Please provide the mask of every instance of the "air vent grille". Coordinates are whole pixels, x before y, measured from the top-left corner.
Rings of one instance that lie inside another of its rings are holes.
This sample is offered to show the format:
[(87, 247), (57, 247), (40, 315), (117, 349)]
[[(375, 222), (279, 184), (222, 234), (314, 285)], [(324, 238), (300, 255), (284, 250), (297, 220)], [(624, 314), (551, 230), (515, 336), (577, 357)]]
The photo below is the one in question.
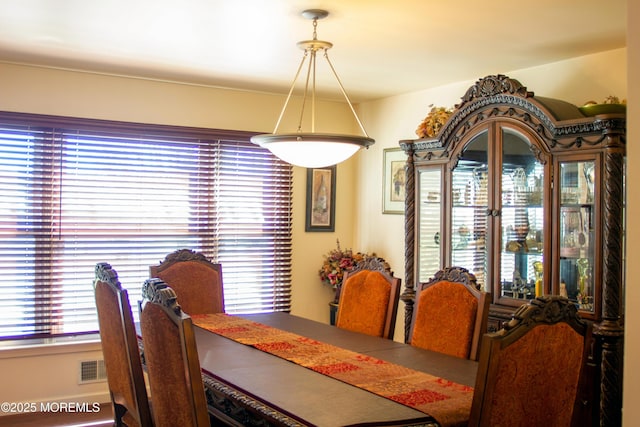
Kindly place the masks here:
[(104, 360), (100, 359), (100, 360), (80, 361), (79, 383), (82, 384), (96, 382), (106, 381), (107, 378)]

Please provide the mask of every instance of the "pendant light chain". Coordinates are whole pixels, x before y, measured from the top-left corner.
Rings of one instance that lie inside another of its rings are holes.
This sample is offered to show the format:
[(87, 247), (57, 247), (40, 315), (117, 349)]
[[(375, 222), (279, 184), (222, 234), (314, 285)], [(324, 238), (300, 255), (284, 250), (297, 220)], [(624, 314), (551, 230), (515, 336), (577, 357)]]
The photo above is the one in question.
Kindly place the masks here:
[[(302, 128), (303, 118), (309, 89), (310, 79), (312, 84), (311, 93), (311, 133), (315, 132), (316, 96), (316, 53), (319, 48), (313, 42), (305, 48), (305, 54), (310, 51), (310, 59), (305, 86), (300, 117), (298, 127), (298, 132), (302, 132)], [(318, 18), (313, 18), (313, 31), (312, 40), (317, 42), (317, 24)], [(322, 48), (324, 50), (326, 55), (326, 49)]]
[(313, 21), (313, 40), (317, 40), (317, 23), (318, 19), (316, 18), (314, 18)]

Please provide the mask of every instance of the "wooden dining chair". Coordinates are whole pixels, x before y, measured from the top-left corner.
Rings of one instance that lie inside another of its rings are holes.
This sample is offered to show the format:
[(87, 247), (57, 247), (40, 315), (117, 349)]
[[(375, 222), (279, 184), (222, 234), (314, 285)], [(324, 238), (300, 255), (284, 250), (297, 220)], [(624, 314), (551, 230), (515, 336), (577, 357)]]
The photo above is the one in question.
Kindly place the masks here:
[(141, 304), (140, 323), (151, 395), (153, 399), (153, 419), (156, 427), (190, 426), (194, 427), (209, 426), (210, 422), (191, 317), (183, 312), (178, 303), (176, 293), (160, 279), (154, 278), (145, 281), (142, 290), (143, 300)]
[(487, 293), (478, 289), (475, 276), (465, 268), (457, 267), (448, 267), (437, 272), (428, 282), (419, 284), (416, 289), (416, 294), (413, 314), (410, 327), (409, 343), (414, 346), (463, 358), (478, 360), (481, 336), (487, 331), (488, 315), (490, 300)]
[(150, 278), (160, 278), (171, 287), (177, 295), (183, 311), (189, 315), (225, 312), (223, 287), (222, 266), (218, 263), (212, 263), (201, 253), (186, 249), (180, 249), (167, 255), (159, 265), (149, 266)]
[(361, 261), (351, 270), (344, 274), (338, 302), (336, 327), (370, 335), (393, 339), (400, 289), (401, 279), (394, 277), (388, 264), (384, 259), (373, 257)]
[(116, 271), (107, 263), (97, 263), (95, 269), (94, 290), (102, 349), (110, 394), (113, 407), (115, 426), (136, 426), (145, 427), (152, 426), (152, 419), (138, 346), (136, 333), (127, 292), (120, 284)]
[(558, 427), (574, 425), (589, 425), (577, 420), (581, 404), (579, 395), (582, 372), (586, 365), (590, 344), (591, 326), (579, 318), (575, 304), (561, 296), (541, 296), (520, 307), (500, 331), (484, 335), (475, 386), (469, 426), (549, 426)]

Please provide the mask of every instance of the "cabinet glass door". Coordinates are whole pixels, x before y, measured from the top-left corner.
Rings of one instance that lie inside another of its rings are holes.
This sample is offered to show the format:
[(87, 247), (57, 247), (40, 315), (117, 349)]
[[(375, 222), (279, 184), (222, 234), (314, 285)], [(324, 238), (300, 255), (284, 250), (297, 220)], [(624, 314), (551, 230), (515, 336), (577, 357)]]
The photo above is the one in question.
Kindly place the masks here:
[(501, 185), (500, 238), (500, 296), (521, 300), (528, 300), (545, 293), (543, 254), (544, 218), (543, 196), (544, 168), (536, 159), (531, 150), (530, 144), (526, 137), (514, 130), (502, 129)]
[(427, 282), (441, 267), (441, 224), (442, 210), (441, 205), (442, 197), (441, 193), (442, 179), (441, 168), (430, 168), (418, 170), (418, 238), (418, 282)]
[(593, 301), (595, 287), (594, 282), (594, 260), (595, 241), (594, 218), (595, 188), (594, 184), (595, 174), (595, 161), (586, 161), (564, 162), (560, 163), (560, 221), (559, 230), (560, 266), (559, 270), (560, 278), (559, 293), (566, 296), (575, 301), (579, 308), (584, 311), (593, 312), (594, 308)]
[(458, 160), (457, 165), (452, 172), (452, 200), (450, 240), (451, 248), (451, 265), (466, 268), (476, 276), (477, 282), (483, 289), (487, 289), (486, 285), (488, 270), (487, 262), (488, 258), (486, 240), (488, 224), (488, 195), (490, 179), (488, 165), (488, 132), (483, 132), (470, 141), (465, 148)]

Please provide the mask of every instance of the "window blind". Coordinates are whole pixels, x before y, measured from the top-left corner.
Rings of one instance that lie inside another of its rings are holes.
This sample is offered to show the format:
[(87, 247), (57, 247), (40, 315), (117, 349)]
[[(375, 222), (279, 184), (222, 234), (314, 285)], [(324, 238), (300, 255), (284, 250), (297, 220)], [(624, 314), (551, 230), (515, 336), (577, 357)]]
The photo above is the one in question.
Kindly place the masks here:
[(181, 248), (193, 249), (222, 264), (226, 311), (232, 313), (286, 311), (290, 309), (292, 186), (292, 167), (249, 141), (250, 133), (136, 124), (9, 113), (0, 114), (0, 339), (35, 338), (97, 332), (97, 320), (92, 286), (96, 262), (109, 262), (117, 272), (123, 287), (127, 288), (135, 317), (142, 283), (149, 275), (149, 266), (159, 263), (168, 253)]

